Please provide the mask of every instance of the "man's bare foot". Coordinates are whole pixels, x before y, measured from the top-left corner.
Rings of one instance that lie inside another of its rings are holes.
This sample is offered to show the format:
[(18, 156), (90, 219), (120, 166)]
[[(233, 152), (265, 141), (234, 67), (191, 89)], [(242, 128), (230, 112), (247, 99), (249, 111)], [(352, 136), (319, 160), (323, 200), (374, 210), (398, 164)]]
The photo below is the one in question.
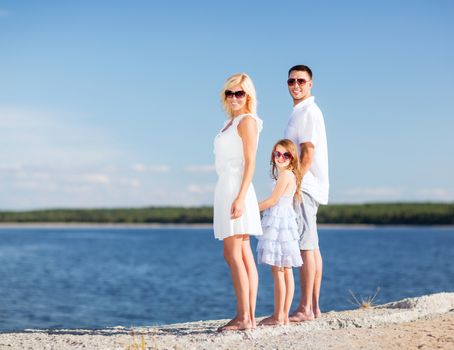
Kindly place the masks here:
[(290, 322), (295, 322), (312, 321), (314, 318), (314, 314), (311, 312), (307, 313), (304, 309), (298, 309), (293, 313), (291, 314), (289, 318)]
[(252, 322), (249, 320), (241, 320), (241, 321), (236, 318), (233, 319), (223, 326), (219, 327), (217, 330), (218, 332), (229, 331), (236, 331), (247, 330), (252, 328)]
[(270, 326), (283, 325), (284, 323), (284, 321), (277, 320), (274, 316), (274, 315), (271, 316), (266, 318), (259, 322), (259, 326)]

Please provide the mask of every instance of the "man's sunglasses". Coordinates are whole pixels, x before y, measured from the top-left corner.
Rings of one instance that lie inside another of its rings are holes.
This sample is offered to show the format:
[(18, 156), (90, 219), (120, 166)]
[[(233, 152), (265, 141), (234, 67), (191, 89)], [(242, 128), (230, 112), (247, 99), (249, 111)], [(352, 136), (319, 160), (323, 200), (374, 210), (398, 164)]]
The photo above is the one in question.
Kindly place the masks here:
[(292, 86), (296, 84), (297, 82), (299, 86), (304, 85), (308, 82), (308, 81), (304, 79), (299, 79), (289, 78), (287, 81), (288, 86)]

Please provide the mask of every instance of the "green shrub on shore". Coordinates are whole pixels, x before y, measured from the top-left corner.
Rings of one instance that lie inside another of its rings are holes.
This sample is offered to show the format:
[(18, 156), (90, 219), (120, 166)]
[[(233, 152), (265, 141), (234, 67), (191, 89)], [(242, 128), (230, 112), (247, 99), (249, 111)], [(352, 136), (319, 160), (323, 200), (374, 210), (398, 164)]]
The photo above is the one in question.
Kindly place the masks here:
[(45, 223), (57, 222), (60, 223), (122, 223), (126, 224), (149, 223), (208, 223), (212, 222), (212, 207), (196, 207), (192, 208), (176, 207), (151, 207), (149, 208), (106, 209), (51, 209), (45, 210), (0, 212), (0, 222), (21, 223), (28, 223), (32, 222)]
[[(56, 209), (25, 211), (0, 211), (0, 223), (120, 223), (127, 224), (150, 223), (172, 223), (179, 224), (212, 223), (212, 207), (160, 207), (113, 209)], [(383, 203), (383, 204), (337, 205), (320, 206), (318, 220), (322, 224), (365, 224), (388, 225), (454, 225), (454, 203), (445, 204), (439, 203)]]
[(318, 219), (320, 223), (346, 224), (366, 224), (389, 225), (454, 225), (454, 203), (447, 204), (435, 203), (382, 203), (378, 204), (348, 205), (335, 205), (321, 206), (318, 215)]

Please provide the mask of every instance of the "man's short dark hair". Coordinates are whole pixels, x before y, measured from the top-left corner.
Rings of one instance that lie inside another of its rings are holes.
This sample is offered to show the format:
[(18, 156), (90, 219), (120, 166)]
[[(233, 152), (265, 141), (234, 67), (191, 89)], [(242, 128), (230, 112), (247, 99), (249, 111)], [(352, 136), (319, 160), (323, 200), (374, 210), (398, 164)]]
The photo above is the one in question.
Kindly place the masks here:
[(300, 71), (307, 72), (311, 79), (312, 79), (312, 72), (310, 68), (308, 66), (304, 65), (296, 65), (289, 69), (288, 76), (293, 71)]

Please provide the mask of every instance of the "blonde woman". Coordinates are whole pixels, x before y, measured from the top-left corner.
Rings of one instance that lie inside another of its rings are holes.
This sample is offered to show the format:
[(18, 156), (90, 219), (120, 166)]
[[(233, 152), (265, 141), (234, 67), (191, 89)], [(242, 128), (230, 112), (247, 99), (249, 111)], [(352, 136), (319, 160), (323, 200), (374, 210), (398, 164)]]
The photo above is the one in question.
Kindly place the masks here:
[(252, 81), (248, 75), (243, 73), (234, 75), (227, 79), (221, 93), (221, 101), (228, 117), (222, 128), (215, 138), (214, 143), (215, 162), (218, 179), (215, 191), (214, 204), (214, 237), (224, 241), (224, 256), (230, 270), (233, 285), (237, 301), (237, 314), (230, 322), (219, 328), (219, 331), (232, 330), (243, 330), (255, 328), (255, 312), (258, 283), (258, 274), (250, 245), (249, 236), (262, 234), (258, 204), (252, 181), (255, 167), (255, 161), (259, 135), (262, 128), (262, 122), (255, 113), (257, 104), (255, 89)]

